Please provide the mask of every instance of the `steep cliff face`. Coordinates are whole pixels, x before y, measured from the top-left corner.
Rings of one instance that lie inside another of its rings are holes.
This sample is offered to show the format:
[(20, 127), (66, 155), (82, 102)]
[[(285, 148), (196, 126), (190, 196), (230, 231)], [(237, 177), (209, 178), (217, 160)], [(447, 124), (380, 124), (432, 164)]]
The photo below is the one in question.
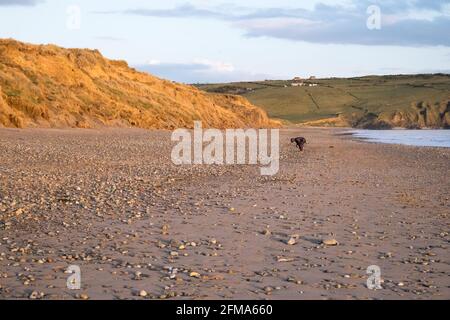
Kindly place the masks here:
[(432, 104), (425, 102), (421, 102), (414, 105), (408, 110), (401, 112), (400, 111), (386, 115), (381, 115), (381, 117), (385, 117), (385, 121), (396, 127), (422, 128), (426, 127), (433, 128), (450, 128), (450, 101), (446, 101), (439, 103)]
[(227, 128), (244, 127), (268, 127), (279, 126), (278, 122), (268, 119), (266, 112), (248, 102), (245, 98), (228, 95), (209, 94), (190, 86), (183, 85), (160, 79), (145, 73), (139, 72), (129, 67), (126, 62), (109, 60), (103, 57), (97, 50), (77, 49), (66, 49), (52, 45), (31, 45), (8, 39), (0, 40), (0, 126), (13, 127), (79, 127), (86, 128), (108, 126), (114, 126), (169, 129), (181, 127), (192, 128), (194, 120), (201, 120), (205, 127)]
[(378, 114), (369, 112), (356, 112), (339, 115), (335, 117), (314, 121), (304, 123), (304, 125), (319, 126), (342, 127), (349, 127), (369, 129), (388, 129), (398, 127), (414, 129), (427, 128), (450, 128), (450, 100), (432, 104), (427, 102), (420, 102), (412, 105), (405, 110), (392, 112), (383, 112)]
[(387, 128), (398, 127), (415, 129), (424, 128), (450, 128), (450, 101), (442, 101), (444, 102), (431, 104), (427, 102), (420, 102), (412, 105), (408, 108), (402, 111), (388, 112), (384, 112), (377, 115), (370, 116), (366, 115), (361, 116), (357, 121), (355, 126), (362, 128)]

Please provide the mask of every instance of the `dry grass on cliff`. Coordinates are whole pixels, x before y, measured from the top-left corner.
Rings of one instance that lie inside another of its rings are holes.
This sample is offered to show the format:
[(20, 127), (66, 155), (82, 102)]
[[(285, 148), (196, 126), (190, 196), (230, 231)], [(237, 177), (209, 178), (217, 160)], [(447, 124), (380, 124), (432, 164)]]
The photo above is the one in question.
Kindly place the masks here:
[(205, 126), (221, 128), (244, 127), (275, 127), (279, 123), (269, 119), (265, 111), (252, 105), (244, 97), (206, 93), (193, 87), (174, 83), (132, 69), (123, 61), (114, 61), (104, 58), (97, 50), (77, 49), (66, 49), (51, 45), (31, 45), (8, 39), (0, 40), (0, 126), (13, 127), (78, 127), (85, 128), (109, 126), (169, 129), (180, 127), (193, 127), (193, 120), (201, 120)]

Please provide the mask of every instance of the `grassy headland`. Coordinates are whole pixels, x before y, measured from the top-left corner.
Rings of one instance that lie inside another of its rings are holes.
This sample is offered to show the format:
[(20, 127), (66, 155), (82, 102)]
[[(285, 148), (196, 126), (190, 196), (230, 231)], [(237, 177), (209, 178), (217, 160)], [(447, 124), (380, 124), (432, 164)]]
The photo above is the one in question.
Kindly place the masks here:
[(278, 118), (291, 123), (302, 123), (307, 125), (328, 126), (346, 126), (366, 128), (389, 128), (394, 127), (417, 128), (429, 127), (446, 128), (450, 127), (450, 75), (444, 74), (426, 74), (418, 75), (371, 76), (350, 78), (336, 78), (297, 80), (280, 80), (253, 82), (243, 82), (223, 84), (200, 84), (196, 86), (208, 92), (237, 94), (245, 97), (252, 103), (265, 109), (271, 117)]

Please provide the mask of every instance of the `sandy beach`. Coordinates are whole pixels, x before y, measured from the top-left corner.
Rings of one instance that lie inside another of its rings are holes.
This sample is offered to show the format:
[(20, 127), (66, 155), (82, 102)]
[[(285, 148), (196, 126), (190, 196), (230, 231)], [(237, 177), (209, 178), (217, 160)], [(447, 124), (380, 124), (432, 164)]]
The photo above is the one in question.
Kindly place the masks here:
[[(170, 131), (152, 131), (125, 129), (86, 130), (28, 129), (0, 129), (0, 298), (43, 299), (450, 299), (450, 148), (414, 147), (368, 143), (343, 134), (345, 129), (285, 128), (280, 133), (280, 170), (276, 176), (260, 176), (259, 166), (242, 165), (224, 166), (174, 166), (170, 159), (171, 148)], [(81, 290), (69, 290), (65, 284), (69, 274), (65, 272), (71, 264), (81, 268)], [(382, 290), (369, 290), (366, 284), (370, 264), (381, 268)], [(309, 141), (301, 154), (288, 139), (300, 135)], [(335, 240), (338, 245), (325, 245), (323, 240)]]

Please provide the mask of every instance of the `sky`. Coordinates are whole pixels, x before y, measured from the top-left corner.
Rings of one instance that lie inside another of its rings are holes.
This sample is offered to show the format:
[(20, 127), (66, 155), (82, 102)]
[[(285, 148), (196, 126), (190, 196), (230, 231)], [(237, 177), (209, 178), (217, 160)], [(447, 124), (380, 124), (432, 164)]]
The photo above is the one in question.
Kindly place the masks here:
[(188, 83), (223, 82), (274, 79), (290, 79), (295, 76), (306, 77), (345, 77), (377, 74), (450, 73), (450, 0), (444, 0), (263, 0), (166, 0), (162, 1), (128, 0), (0, 0), (0, 38), (13, 38), (21, 41), (38, 44), (50, 43), (65, 47), (99, 49), (106, 58), (125, 60), (132, 66), (170, 80)]

